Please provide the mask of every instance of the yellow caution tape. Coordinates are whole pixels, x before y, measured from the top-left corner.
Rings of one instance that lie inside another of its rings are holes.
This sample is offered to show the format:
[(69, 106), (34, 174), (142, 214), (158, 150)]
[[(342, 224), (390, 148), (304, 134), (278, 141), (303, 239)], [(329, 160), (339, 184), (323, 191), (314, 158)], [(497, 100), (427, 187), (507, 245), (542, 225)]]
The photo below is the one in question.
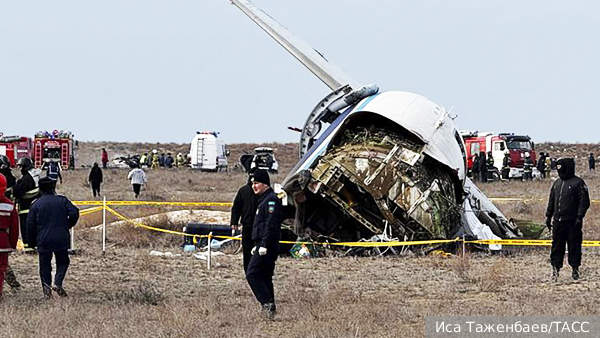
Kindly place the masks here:
[(84, 216), (93, 213), (103, 210), (103, 207), (101, 206), (97, 206), (99, 207), (87, 208), (89, 209), (80, 210), (80, 216)]
[[(133, 206), (137, 205), (158, 206), (212, 206), (231, 207), (233, 203), (227, 202), (167, 202), (145, 201), (106, 201), (106, 206)], [(87, 205), (102, 206), (104, 202), (100, 201), (73, 201), (72, 203), (75, 205), (81, 205), (79, 206)]]
[[(512, 246), (552, 246), (552, 240), (527, 240), (505, 239), (503, 240), (483, 240), (465, 241), (465, 243), (486, 244), (496, 244)], [(582, 240), (582, 246), (591, 247), (600, 247), (600, 240)]]

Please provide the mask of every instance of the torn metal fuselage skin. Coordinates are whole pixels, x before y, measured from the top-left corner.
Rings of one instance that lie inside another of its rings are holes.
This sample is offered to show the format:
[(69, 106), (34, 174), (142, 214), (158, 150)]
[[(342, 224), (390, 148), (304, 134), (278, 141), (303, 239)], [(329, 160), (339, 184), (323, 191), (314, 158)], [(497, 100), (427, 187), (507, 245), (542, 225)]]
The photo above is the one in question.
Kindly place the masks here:
[(229, 0), (262, 29), (332, 90), (310, 113), (301, 132), (299, 152), (299, 161), (282, 183), (288, 205), (295, 207), (294, 229), (302, 237), (323, 238), (341, 241), (355, 241), (379, 236), (409, 240), (453, 238), (458, 235), (480, 239), (512, 238), (518, 236), (518, 231), (510, 227), (507, 220), (466, 176), (466, 155), (464, 143), (447, 111), (426, 98), (417, 94), (399, 91), (379, 92), (377, 85), (363, 85), (352, 78), (248, 0)]
[(449, 238), (460, 230), (460, 209), (465, 168), (464, 146), (445, 110), (420, 95), (404, 92), (386, 92), (367, 97), (341, 114), (318, 139), (283, 182), (284, 189), (296, 208), (295, 233), (310, 237), (324, 237), (341, 241), (353, 241), (384, 233), (388, 236), (409, 239)]

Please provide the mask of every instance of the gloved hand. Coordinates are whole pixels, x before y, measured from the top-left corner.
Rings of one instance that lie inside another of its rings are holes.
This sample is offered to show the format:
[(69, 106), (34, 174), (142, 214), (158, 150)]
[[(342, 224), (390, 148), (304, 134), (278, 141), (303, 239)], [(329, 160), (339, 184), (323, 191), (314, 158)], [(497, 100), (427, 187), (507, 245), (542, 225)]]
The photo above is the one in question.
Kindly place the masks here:
[(267, 248), (263, 247), (260, 247), (258, 250), (259, 255), (262, 256), (266, 255), (267, 253)]
[(575, 227), (578, 228), (582, 228), (582, 226), (583, 220), (581, 218), (577, 218), (575, 222)]
[(552, 230), (552, 219), (553, 218), (549, 217), (547, 218), (545, 223), (548, 229), (551, 230)]
[(251, 255), (254, 255), (256, 251), (256, 246), (252, 248), (251, 251)]

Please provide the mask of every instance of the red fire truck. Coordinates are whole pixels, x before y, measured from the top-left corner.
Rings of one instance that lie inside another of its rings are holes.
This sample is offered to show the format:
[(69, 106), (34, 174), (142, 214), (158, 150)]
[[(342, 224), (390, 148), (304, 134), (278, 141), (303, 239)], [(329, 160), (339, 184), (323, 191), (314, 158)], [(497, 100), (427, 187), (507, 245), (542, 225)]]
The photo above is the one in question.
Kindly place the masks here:
[(19, 158), (24, 157), (31, 157), (33, 152), (33, 143), (32, 139), (27, 137), (21, 136), (4, 136), (0, 132), (0, 154), (7, 156), (9, 160), (12, 167), (14, 167)]
[(75, 143), (72, 132), (54, 130), (52, 133), (48, 132), (40, 132), (36, 133), (33, 143), (33, 157), (34, 165), (39, 168), (46, 162), (59, 162), (63, 169), (71, 169), (75, 167), (74, 158), (74, 143)]
[(529, 136), (515, 135), (512, 133), (501, 133), (469, 131), (460, 131), (466, 146), (469, 171), (473, 164), (473, 156), (481, 152), (485, 152), (487, 157), (490, 150), (494, 161), (494, 167), (498, 169), (497, 174), (501, 173), (504, 156), (504, 152), (508, 150), (510, 158), (510, 165), (509, 178), (521, 178), (523, 175), (523, 168), (526, 155), (528, 153), (533, 161), (535, 167), (536, 155), (534, 148), (534, 144)]

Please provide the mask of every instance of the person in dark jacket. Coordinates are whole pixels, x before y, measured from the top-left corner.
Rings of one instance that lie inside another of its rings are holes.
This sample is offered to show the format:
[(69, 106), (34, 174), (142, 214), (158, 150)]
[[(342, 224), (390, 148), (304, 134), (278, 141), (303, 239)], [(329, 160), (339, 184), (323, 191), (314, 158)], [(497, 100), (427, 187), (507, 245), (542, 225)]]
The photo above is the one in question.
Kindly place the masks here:
[(46, 177), (48, 177), (54, 180), (60, 180), (60, 184), (62, 184), (62, 173), (61, 175), (62, 169), (59, 160), (57, 161), (52, 161), (44, 162), (43, 166), (42, 167), (42, 171), (46, 171)]
[(12, 201), (7, 198), (4, 194), (7, 187), (7, 181), (4, 175), (0, 174), (0, 299), (2, 296), (3, 284), (6, 277), (6, 273), (9, 268), (8, 261), (10, 252), (15, 251), (19, 235), (19, 227), (18, 214)]
[(167, 153), (167, 157), (165, 159), (165, 167), (170, 168), (172, 168), (174, 163), (174, 159), (171, 153)]
[(249, 263), (252, 256), (251, 251), (254, 246), (252, 239), (252, 233), (253, 225), (257, 208), (258, 197), (254, 192), (252, 188), (252, 180), (253, 174), (249, 173), (247, 184), (239, 188), (234, 200), (231, 210), (231, 216), (230, 225), (235, 229), (237, 229), (241, 223), (242, 229), (242, 246), (244, 271), (246, 274)]
[(541, 178), (544, 179), (546, 178), (546, 155), (544, 152), (540, 152), (540, 156), (537, 160), (537, 164), (536, 167), (540, 173), (541, 174)]
[[(69, 230), (76, 225), (79, 217), (79, 209), (73, 205), (69, 199), (64, 196), (55, 194), (56, 181), (46, 177), (39, 180), (39, 184), (42, 195), (33, 203), (27, 219), (28, 234), (30, 238), (29, 242), (37, 246), (40, 274), (44, 298), (51, 299), (53, 290), (61, 297), (66, 297), (67, 294), (63, 287), (63, 282), (70, 263), (68, 252), (70, 237)], [(51, 262), (53, 254), (56, 260), (56, 272), (54, 280), (54, 287), (51, 287), (52, 279), (52, 271)]]
[(507, 180), (510, 178), (510, 167), (511, 163), (510, 154), (509, 150), (505, 150), (503, 160), (502, 167), (502, 171), (501, 176), (502, 174), (502, 179)]
[(18, 166), (20, 169), (22, 175), (13, 188), (13, 195), (15, 199), (19, 214), (21, 236), (25, 245), (28, 245), (27, 226), (27, 219), (29, 210), (32, 202), (39, 194), (39, 190), (35, 181), (29, 171), (34, 168), (33, 163), (29, 157), (23, 157), (18, 160)]
[(479, 158), (478, 154), (473, 155), (472, 168), (473, 181), (475, 182), (479, 181), (479, 176), (480, 172), (479, 165)]
[(482, 183), (488, 182), (487, 181), (487, 160), (485, 152), (481, 151), (479, 155), (479, 164), (480, 178)]
[(276, 309), (273, 284), (272, 280), (276, 261), (278, 255), (282, 216), (282, 207), (280, 201), (270, 186), (270, 179), (266, 170), (260, 169), (255, 171), (252, 180), (252, 188), (255, 194), (259, 196), (258, 205), (252, 231), (252, 238), (254, 245), (251, 251), (252, 256), (247, 271), (246, 278), (256, 298), (262, 306), (262, 310), (267, 318), (271, 319), (274, 317)]
[(583, 220), (590, 205), (588, 188), (584, 180), (575, 175), (575, 163), (573, 158), (562, 158), (557, 161), (557, 170), (560, 177), (553, 184), (550, 191), (549, 199), (546, 214), (546, 226), (552, 230), (552, 245), (550, 258), (553, 270), (553, 279), (557, 280), (559, 276), (559, 272), (563, 265), (565, 250), (565, 246), (568, 246), (568, 262), (572, 269), (572, 277), (575, 281), (580, 278), (579, 268), (581, 263), (582, 229)]
[(595, 164), (596, 160), (593, 153), (590, 153), (588, 160), (589, 166), (589, 171), (591, 172), (595, 171)]
[(100, 195), (100, 190), (101, 184), (103, 181), (103, 174), (97, 162), (95, 162), (92, 167), (88, 178), (89, 181), (92, 189), (93, 194), (93, 198)]

